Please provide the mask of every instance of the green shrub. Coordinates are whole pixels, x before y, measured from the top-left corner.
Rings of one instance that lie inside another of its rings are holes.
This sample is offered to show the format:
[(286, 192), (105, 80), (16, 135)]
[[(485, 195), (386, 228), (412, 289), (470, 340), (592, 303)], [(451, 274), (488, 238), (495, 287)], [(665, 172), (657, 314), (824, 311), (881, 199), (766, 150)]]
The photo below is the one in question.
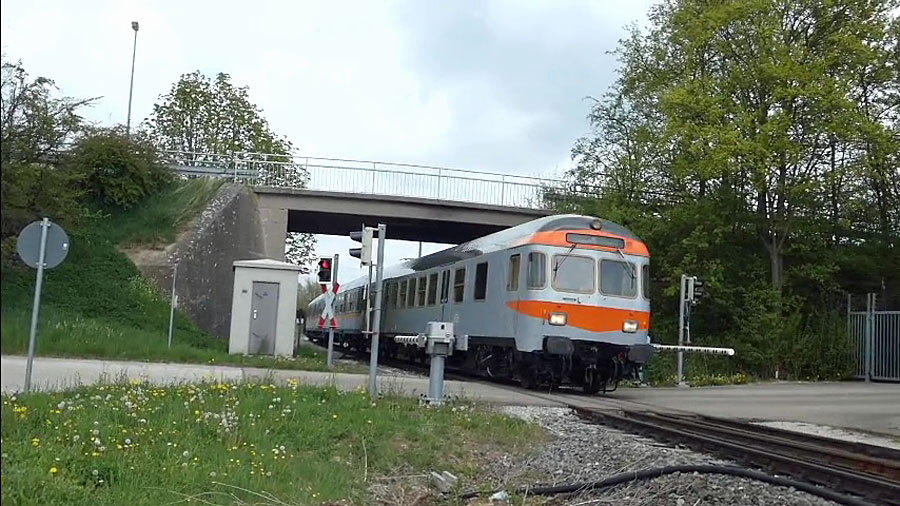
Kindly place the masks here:
[(75, 173), (82, 175), (82, 184), (88, 195), (102, 205), (128, 209), (160, 190), (172, 179), (171, 172), (160, 162), (156, 149), (148, 142), (136, 134), (130, 137), (118, 129), (98, 131), (81, 139), (73, 149), (68, 164)]

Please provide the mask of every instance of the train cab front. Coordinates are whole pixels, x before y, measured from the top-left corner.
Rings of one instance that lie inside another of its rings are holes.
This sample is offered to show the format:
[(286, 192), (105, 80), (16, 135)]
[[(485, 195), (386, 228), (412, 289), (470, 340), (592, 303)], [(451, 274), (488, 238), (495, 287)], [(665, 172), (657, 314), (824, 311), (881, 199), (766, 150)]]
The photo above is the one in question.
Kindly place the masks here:
[[(579, 385), (588, 393), (613, 390), (620, 379), (636, 377), (641, 366), (648, 362), (654, 351), (650, 343), (649, 254), (643, 242), (621, 226), (601, 220), (594, 220), (589, 227), (536, 233), (528, 257), (528, 273), (546, 271), (547, 279), (541, 290), (532, 291), (528, 300), (518, 300), (518, 311), (532, 316), (533, 329), (542, 342), (531, 344), (541, 352), (534, 356), (542, 367), (534, 368), (558, 382)], [(546, 270), (535, 263), (546, 262)]]

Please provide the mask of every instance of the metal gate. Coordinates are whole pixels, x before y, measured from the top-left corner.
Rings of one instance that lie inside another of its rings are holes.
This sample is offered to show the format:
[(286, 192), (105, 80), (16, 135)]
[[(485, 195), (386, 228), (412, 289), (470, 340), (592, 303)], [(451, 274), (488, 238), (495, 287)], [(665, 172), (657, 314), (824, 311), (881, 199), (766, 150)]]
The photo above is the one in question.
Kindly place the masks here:
[(867, 380), (900, 381), (900, 311), (876, 311), (876, 297), (874, 293), (867, 294), (866, 311), (852, 311), (850, 301), (848, 297), (848, 333), (855, 347), (855, 360), (856, 368), (855, 377)]

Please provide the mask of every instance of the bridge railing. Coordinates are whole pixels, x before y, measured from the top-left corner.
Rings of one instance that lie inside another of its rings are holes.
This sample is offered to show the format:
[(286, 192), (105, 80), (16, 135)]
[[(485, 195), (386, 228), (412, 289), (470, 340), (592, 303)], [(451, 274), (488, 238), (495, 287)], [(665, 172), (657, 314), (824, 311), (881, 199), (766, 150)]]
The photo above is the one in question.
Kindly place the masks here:
[(301, 188), (314, 190), (424, 198), (517, 207), (536, 208), (543, 207), (547, 190), (556, 190), (565, 187), (562, 180), (419, 165), (358, 160), (255, 153), (218, 154), (180, 151), (165, 151), (161, 154), (170, 167), (186, 177), (221, 177), (249, 185), (285, 188)]

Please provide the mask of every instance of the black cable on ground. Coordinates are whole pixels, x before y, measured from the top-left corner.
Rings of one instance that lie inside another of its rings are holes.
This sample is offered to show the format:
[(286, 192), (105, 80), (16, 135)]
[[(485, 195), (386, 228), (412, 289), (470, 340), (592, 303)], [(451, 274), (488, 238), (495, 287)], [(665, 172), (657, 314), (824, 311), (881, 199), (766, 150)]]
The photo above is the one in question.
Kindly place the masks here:
[[(598, 481), (563, 485), (526, 487), (520, 487), (514, 491), (519, 494), (526, 493), (536, 495), (551, 495), (580, 492), (605, 488), (633, 481), (651, 479), (675, 473), (721, 474), (747, 478), (780, 486), (791, 487), (804, 492), (848, 506), (873, 506), (870, 502), (854, 497), (843, 494), (805, 482), (783, 477), (777, 477), (755, 470), (732, 466), (710, 465), (675, 465), (618, 474)], [(476, 497), (484, 493), (477, 491), (471, 491), (459, 495), (464, 499)]]

